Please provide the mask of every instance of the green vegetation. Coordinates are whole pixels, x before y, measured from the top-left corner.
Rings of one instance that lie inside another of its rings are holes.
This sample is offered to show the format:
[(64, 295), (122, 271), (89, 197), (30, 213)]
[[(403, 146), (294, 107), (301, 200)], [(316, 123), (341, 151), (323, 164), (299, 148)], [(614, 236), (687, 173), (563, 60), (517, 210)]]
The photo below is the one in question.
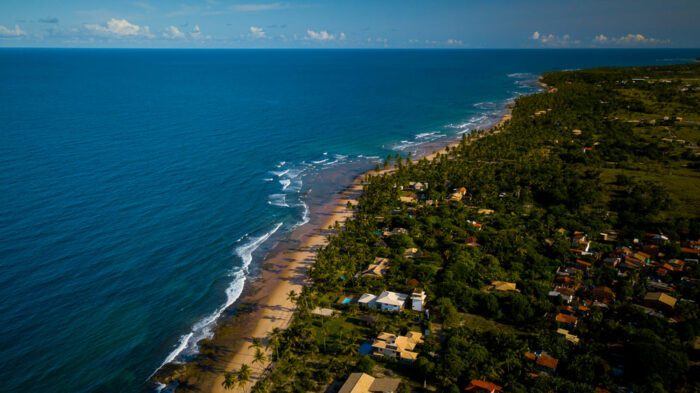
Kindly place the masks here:
[[(314, 283), (295, 298), (299, 310), (290, 328), (271, 339), (274, 365), (253, 390), (260, 392), (318, 391), (356, 371), (401, 377), (405, 391), (461, 391), (473, 379), (489, 380), (513, 392), (592, 392), (595, 388), (641, 392), (690, 392), (699, 390), (697, 354), (690, 345), (700, 333), (700, 268), (693, 250), (700, 233), (700, 65), (687, 65), (560, 72), (543, 75), (548, 91), (518, 99), (511, 120), (484, 139), (466, 135), (461, 144), (431, 162), (389, 157), (384, 166), (395, 165), (396, 172), (367, 176), (365, 189), (352, 219), (329, 240), (309, 274)], [(429, 332), (414, 364), (374, 359), (358, 353), (358, 347), (382, 332), (405, 334), (409, 331)], [(410, 294), (417, 287), (426, 291), (429, 314), (410, 311), (387, 313), (339, 304), (336, 299), (387, 290)], [(382, 279), (359, 275), (378, 256), (392, 261)], [(545, 352), (559, 360), (555, 370), (544, 369), (524, 354)], [(679, 301), (667, 309), (644, 297), (656, 288)], [(414, 191), (417, 202), (399, 200), (414, 181), (428, 186)], [(334, 308), (340, 312), (336, 317), (314, 316), (310, 311), (316, 306)], [(498, 291), (488, 286), (495, 280), (516, 284), (517, 290)], [(466, 192), (450, 201), (450, 196), (463, 186)], [(565, 291), (571, 291), (571, 303), (562, 304)], [(560, 298), (549, 293), (556, 288), (562, 293)], [(564, 327), (570, 336), (556, 330)]]

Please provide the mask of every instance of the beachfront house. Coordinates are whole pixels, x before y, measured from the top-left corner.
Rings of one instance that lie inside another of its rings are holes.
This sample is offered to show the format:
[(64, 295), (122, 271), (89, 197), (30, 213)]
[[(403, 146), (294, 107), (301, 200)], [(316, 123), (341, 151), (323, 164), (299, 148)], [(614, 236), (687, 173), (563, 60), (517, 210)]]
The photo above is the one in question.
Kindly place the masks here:
[(385, 358), (392, 359), (407, 363), (412, 363), (418, 358), (418, 353), (413, 351), (417, 345), (423, 343), (422, 334), (418, 332), (409, 331), (406, 336), (402, 336), (384, 332), (380, 333), (374, 341), (372, 345), (373, 355), (378, 358)]
[(413, 293), (411, 295), (412, 310), (420, 312), (422, 312), (424, 308), (426, 297), (426, 296), (425, 292), (421, 289), (414, 289)]
[(341, 387), (338, 393), (394, 393), (398, 391), (401, 380), (396, 378), (376, 378), (364, 373), (352, 373)]
[(398, 312), (403, 309), (407, 300), (409, 296), (406, 294), (388, 291), (383, 291), (375, 300), (375, 304), (376, 302), (378, 308), (383, 311)]

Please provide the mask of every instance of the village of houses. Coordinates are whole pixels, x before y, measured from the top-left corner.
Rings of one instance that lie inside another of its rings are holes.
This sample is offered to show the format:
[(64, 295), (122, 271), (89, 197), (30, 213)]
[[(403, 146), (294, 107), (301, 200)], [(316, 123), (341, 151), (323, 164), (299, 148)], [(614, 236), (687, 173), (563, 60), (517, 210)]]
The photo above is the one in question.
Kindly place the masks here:
[[(677, 304), (686, 300), (673, 295), (678, 286), (698, 284), (684, 275), (684, 269), (689, 264), (697, 264), (700, 253), (700, 240), (681, 244), (681, 250), (686, 259), (666, 259), (659, 249), (670, 240), (662, 234), (651, 234), (628, 245), (615, 247), (612, 252), (600, 253), (596, 244), (617, 244), (617, 232), (609, 231), (592, 236), (583, 232), (560, 228), (558, 233), (571, 241), (571, 251), (576, 257), (557, 270), (549, 295), (550, 299), (560, 306), (555, 314), (543, 316), (556, 322), (556, 333), (560, 335), (571, 345), (580, 345), (577, 329), (578, 322), (590, 315), (592, 308), (605, 309), (617, 301), (617, 293), (613, 288), (605, 286), (584, 286), (585, 277), (589, 279), (595, 267), (604, 266), (614, 268), (620, 278), (635, 277), (640, 270), (654, 271), (645, 284), (648, 291), (637, 307), (647, 313), (672, 323), (676, 321), (674, 311)], [(410, 365), (418, 359), (423, 338), (429, 334), (440, 334), (440, 325), (432, 323), (430, 331), (409, 331), (402, 335), (398, 332), (381, 332), (363, 345), (365, 353), (380, 361), (397, 362)], [(385, 290), (380, 293), (364, 293), (357, 297), (345, 297), (339, 300), (339, 306), (355, 303), (363, 310), (382, 313), (412, 313), (418, 321), (422, 314), (429, 315), (429, 302), (423, 289), (415, 288), (410, 294)], [(352, 373), (338, 390), (330, 390), (340, 393), (393, 393), (398, 391), (402, 379), (385, 376), (376, 377), (363, 373)], [(544, 351), (529, 351), (522, 354), (523, 361), (532, 363), (532, 377), (556, 375), (559, 360)], [(420, 200), (418, 196), (429, 185), (412, 181), (407, 188), (401, 191), (400, 200), (415, 212), (416, 205), (429, 206), (439, 203), (431, 200)], [(382, 280), (391, 265), (390, 258), (376, 257), (364, 270), (357, 273), (355, 277)], [(496, 381), (473, 379), (463, 391), (495, 393), (504, 390)], [(493, 281), (483, 291), (520, 292), (515, 282)], [(467, 198), (467, 188), (459, 187), (449, 196), (446, 203), (460, 203)], [(312, 313), (321, 317), (332, 317), (338, 310), (317, 307)], [(408, 233), (405, 228), (394, 228), (381, 233), (385, 237)], [(477, 216), (484, 217), (495, 213), (490, 208), (476, 208)], [(421, 253), (417, 248), (405, 249), (404, 257), (413, 258)], [(465, 239), (467, 246), (480, 247), (475, 237)], [(483, 223), (468, 221), (477, 230), (481, 230)], [(606, 393), (605, 389), (597, 388), (595, 393)]]

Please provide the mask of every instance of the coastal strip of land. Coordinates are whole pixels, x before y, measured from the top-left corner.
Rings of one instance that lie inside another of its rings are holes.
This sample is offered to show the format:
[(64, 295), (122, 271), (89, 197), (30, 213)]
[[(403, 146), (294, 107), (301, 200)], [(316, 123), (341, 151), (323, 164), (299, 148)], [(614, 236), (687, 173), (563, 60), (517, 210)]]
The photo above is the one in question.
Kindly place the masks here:
[[(394, 168), (387, 168), (379, 171), (373, 170), (356, 177), (352, 184), (339, 194), (329, 203), (312, 212), (309, 223), (296, 229), (266, 256), (260, 277), (249, 284), (239, 302), (235, 306), (236, 310), (234, 314), (219, 321), (213, 338), (200, 343), (200, 354), (196, 359), (184, 365), (170, 365), (157, 374), (154, 379), (176, 387), (176, 391), (223, 392), (248, 391), (264, 374), (270, 365), (271, 353), (265, 349), (270, 333), (276, 329), (284, 329), (289, 325), (296, 308), (290, 293), (300, 294), (307, 281), (307, 271), (314, 262), (319, 249), (327, 244), (328, 236), (354, 214), (349, 205), (355, 205), (362, 191), (364, 178), (369, 174), (378, 175), (392, 173)], [(244, 364), (251, 367), (250, 383), (226, 390), (223, 385), (226, 372), (239, 370)], [(488, 129), (476, 133), (470, 137), (472, 141), (488, 136), (511, 118), (511, 107), (507, 106), (499, 122)], [(444, 152), (445, 147), (452, 148), (460, 144), (460, 139), (432, 146), (435, 150), (418, 158), (433, 160)], [(257, 349), (253, 339), (261, 339), (265, 356), (265, 361), (255, 361)]]

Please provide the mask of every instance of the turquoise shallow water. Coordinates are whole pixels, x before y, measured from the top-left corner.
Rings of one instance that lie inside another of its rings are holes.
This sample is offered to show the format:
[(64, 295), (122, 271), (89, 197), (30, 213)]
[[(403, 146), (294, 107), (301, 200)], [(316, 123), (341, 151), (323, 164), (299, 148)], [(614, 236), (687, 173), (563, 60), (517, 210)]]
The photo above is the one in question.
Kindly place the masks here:
[(254, 266), (275, 241), (305, 220), (308, 208), (328, 198), (344, 184), (322, 184), (322, 171), (360, 171), (391, 151), (412, 151), (427, 143), (494, 121), (508, 100), (535, 90), (533, 82), (539, 73), (550, 70), (609, 65), (660, 64), (689, 61), (698, 55), (698, 50), (522, 51), (380, 51), (68, 50), (1, 49), (0, 54), (0, 316), (0, 390), (14, 392), (126, 392), (144, 389), (146, 378), (166, 360), (181, 360), (196, 350), (196, 340), (207, 335), (220, 310), (238, 297), (248, 266)]

